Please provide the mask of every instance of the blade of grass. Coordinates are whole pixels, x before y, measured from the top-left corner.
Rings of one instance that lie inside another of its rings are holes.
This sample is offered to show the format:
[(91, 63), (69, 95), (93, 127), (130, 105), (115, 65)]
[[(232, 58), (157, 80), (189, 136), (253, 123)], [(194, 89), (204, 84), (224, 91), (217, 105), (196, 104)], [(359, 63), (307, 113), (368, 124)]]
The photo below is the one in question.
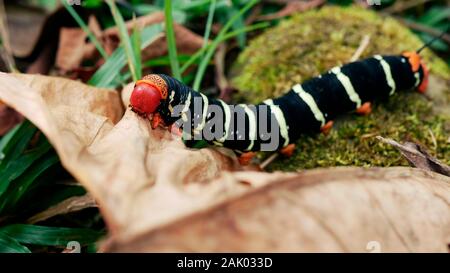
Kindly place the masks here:
[[(237, 15), (238, 14), (239, 10), (234, 6), (238, 6), (237, 5), (236, 1), (232, 1), (233, 3), (232, 7), (228, 9), (227, 10), (228, 18), (233, 18), (236, 14), (237, 16), (236, 20), (235, 20), (232, 25), (232, 29), (235, 30), (241, 29), (245, 27), (245, 23), (242, 14), (241, 15)], [(245, 45), (246, 41), (246, 37), (245, 33), (240, 33), (236, 36), (239, 47), (242, 49)]]
[(136, 65), (136, 60), (134, 57), (132, 45), (124, 20), (114, 1), (110, 0), (107, 0), (107, 4), (109, 5), (110, 9), (116, 25), (118, 28), (119, 36), (123, 47), (125, 51), (130, 71), (132, 75), (134, 81), (136, 81), (140, 78), (137, 78)]
[(105, 60), (109, 57), (108, 56), (105, 51), (101, 44), (96, 37), (92, 32), (87, 25), (72, 6), (68, 4), (66, 0), (61, 0), (62, 3), (66, 9), (71, 15), (74, 19), (87, 35), (89, 39), (95, 46), (101, 55)]
[[(169, 56), (166, 55), (166, 56), (157, 57), (146, 61), (143, 63), (143, 67), (145, 68), (155, 66), (163, 66), (170, 65), (170, 60)], [(178, 55), (177, 57), (180, 64), (184, 64), (186, 62), (190, 59), (191, 55)]]
[[(259, 23), (249, 26), (245, 27), (245, 28), (227, 33), (227, 34), (220, 38), (219, 42), (217, 45), (229, 39), (234, 37), (240, 33), (243, 32), (248, 32), (263, 28), (270, 26), (270, 23), (266, 22), (261, 22), (263, 23)], [(205, 51), (209, 49), (212, 45), (210, 42), (206, 48), (202, 48), (193, 54), (184, 64), (181, 68), (181, 73), (185, 73), (183, 72), (190, 66), (195, 63), (202, 56)]]
[(120, 46), (112, 53), (108, 59), (95, 73), (88, 82), (88, 84), (98, 87), (113, 88), (117, 86), (120, 82), (118, 78), (122, 69), (126, 64), (126, 58), (124, 49)]
[(211, 2), (207, 20), (204, 36), (204, 40), (203, 47), (206, 47), (208, 44), (210, 34), (214, 16), (216, 4), (216, 0), (212, 0)]
[(268, 22), (260, 22), (262, 23), (258, 23), (248, 26), (247, 26), (244, 28), (229, 32), (222, 37), (220, 42), (222, 42), (234, 37), (235, 37), (241, 33), (245, 33), (253, 31), (259, 29), (265, 28), (270, 26), (270, 23)]
[(3, 194), (7, 189), (12, 181), (17, 178), (25, 172), (31, 165), (48, 151), (51, 149), (51, 145), (47, 142), (28, 152), (16, 159), (8, 160), (4, 165), (2, 164), (4, 168), (0, 169), (0, 198)]
[(14, 159), (20, 156), (26, 148), (28, 146), (29, 142), (35, 134), (37, 130), (35, 126), (27, 120), (23, 122), (16, 128), (18, 129), (11, 132), (11, 136), (8, 136), (4, 143), (2, 143), (2, 148), (1, 152), (3, 156), (0, 166), (1, 171), (6, 162)]
[(193, 86), (194, 90), (199, 90), (200, 85), (209, 62), (221, 40), (226, 34), (235, 21), (239, 19), (243, 14), (258, 2), (258, 0), (252, 0), (248, 3), (226, 23), (219, 33), (217, 37), (213, 41), (211, 45), (208, 49), (199, 66), (196, 75)]
[(31, 253), (31, 251), (26, 247), (22, 245), (16, 240), (5, 234), (0, 232), (0, 253)]
[(172, 74), (175, 78), (181, 81), (182, 80), (177, 56), (177, 51), (175, 38), (173, 22), (172, 13), (172, 5), (171, 0), (165, 0), (164, 4), (165, 16), (165, 22), (166, 36), (167, 44), (171, 66)]
[(36, 161), (26, 172), (15, 180), (5, 193), (4, 198), (0, 198), (0, 215), (4, 210), (6, 208), (14, 208), (21, 199), (22, 197), (41, 174), (49, 168), (54, 165), (59, 161), (58, 156), (52, 152), (47, 155), (41, 160)]
[(418, 22), (425, 24), (429, 26), (433, 26), (439, 23), (440, 21), (447, 20), (447, 23), (450, 16), (450, 7), (441, 7), (435, 6), (437, 7), (433, 7), (430, 9), (423, 15), (419, 18), (418, 17)]
[(134, 15), (133, 20), (134, 24), (133, 29), (133, 31), (131, 39), (132, 47), (134, 55), (135, 62), (136, 68), (136, 75), (137, 79), (141, 79), (142, 77), (142, 67), (141, 46), (141, 31), (140, 31), (136, 21), (136, 17)]
[[(109, 59), (100, 67), (88, 82), (88, 84), (99, 87), (108, 87), (106, 88), (116, 87), (120, 83), (121, 73), (122, 68), (126, 65), (126, 59), (125, 52), (123, 47), (118, 47), (111, 55)], [(158, 38), (162, 32), (162, 28), (161, 24), (156, 24), (147, 27), (142, 30), (141, 37), (141, 50), (145, 48)]]
[(49, 246), (60, 246), (65, 247), (69, 241), (77, 241), (82, 245), (84, 245), (96, 242), (104, 233), (96, 231), (90, 229), (78, 228), (48, 227), (35, 225), (15, 224), (6, 226), (0, 228), (0, 232), (14, 238), (17, 242), (25, 244)]
[(12, 129), (5, 135), (1, 138), (0, 143), (0, 163), (5, 157), (6, 156), (4, 151), (5, 149), (12, 140), (13, 142), (13, 139), (19, 129), (23, 123), (17, 125)]

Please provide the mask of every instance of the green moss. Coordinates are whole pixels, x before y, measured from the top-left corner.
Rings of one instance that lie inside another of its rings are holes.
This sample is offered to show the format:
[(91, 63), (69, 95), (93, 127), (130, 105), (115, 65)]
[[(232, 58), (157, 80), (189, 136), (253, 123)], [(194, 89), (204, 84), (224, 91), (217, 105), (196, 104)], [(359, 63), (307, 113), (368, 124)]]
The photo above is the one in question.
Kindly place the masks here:
[[(319, 10), (310, 11), (296, 16), (267, 31), (253, 41), (239, 57), (232, 74), (236, 75), (232, 81), (235, 87), (241, 91), (236, 98), (240, 101), (256, 103), (268, 98), (281, 95), (293, 85), (324, 72), (334, 66), (346, 63), (354, 53), (365, 35), (370, 35), (370, 43), (360, 58), (378, 54), (395, 55), (407, 50), (415, 50), (423, 44), (414, 34), (391, 18), (382, 17), (373, 12), (357, 8), (325, 7)], [(434, 77), (430, 85), (430, 95), (426, 97), (414, 92), (403, 92), (395, 95), (387, 102), (379, 102), (374, 105), (372, 114), (366, 117), (351, 115), (345, 115), (336, 122), (336, 126), (329, 135), (303, 136), (297, 143), (297, 153), (291, 158), (278, 160), (269, 166), (273, 170), (294, 170), (308, 168), (344, 165), (375, 166), (408, 165), (396, 150), (376, 140), (376, 135), (393, 138), (398, 141), (412, 141), (420, 143), (429, 148), (430, 152), (445, 162), (450, 164), (450, 117), (449, 112), (450, 98), (449, 85), (450, 73), (448, 65), (427, 50), (422, 53)]]

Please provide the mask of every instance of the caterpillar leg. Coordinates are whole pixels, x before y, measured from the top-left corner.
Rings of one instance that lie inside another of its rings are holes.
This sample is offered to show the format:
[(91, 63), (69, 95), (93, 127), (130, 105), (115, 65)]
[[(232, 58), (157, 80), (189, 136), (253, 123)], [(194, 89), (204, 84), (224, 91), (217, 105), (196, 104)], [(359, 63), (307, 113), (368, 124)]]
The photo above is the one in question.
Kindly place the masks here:
[(153, 116), (152, 120), (151, 121), (151, 125), (152, 129), (154, 129), (158, 127), (159, 125), (163, 125), (164, 123), (164, 122), (160, 114), (159, 113), (155, 113)]
[(281, 154), (287, 157), (291, 157), (293, 154), (295, 150), (296, 146), (296, 144), (290, 144), (285, 147), (283, 147), (280, 151)]
[(423, 62), (421, 62), (421, 66), (424, 74), (423, 79), (421, 83), (418, 88), (418, 91), (421, 93), (425, 93), (427, 89), (428, 85), (429, 75), (429, 71)]
[(414, 73), (418, 73), (420, 69), (421, 68), (422, 68), (424, 75), (421, 83), (418, 87), (418, 91), (421, 93), (425, 93), (426, 90), (428, 85), (429, 72), (427, 68), (422, 60), (420, 56), (417, 52), (405, 52), (404, 51), (403, 56), (407, 58), (411, 66), (412, 70)]
[(238, 160), (241, 165), (248, 165), (251, 161), (256, 155), (256, 153), (254, 152), (244, 152), (246, 153), (242, 153), (238, 158)]
[(320, 128), (322, 129), (320, 129), (322, 133), (327, 134), (329, 133), (332, 128), (333, 124), (333, 121), (328, 121), (325, 125)]
[(370, 102), (366, 102), (362, 105), (357, 109), (356, 108), (356, 113), (362, 115), (366, 115), (370, 114), (372, 110), (371, 108), (371, 104)]

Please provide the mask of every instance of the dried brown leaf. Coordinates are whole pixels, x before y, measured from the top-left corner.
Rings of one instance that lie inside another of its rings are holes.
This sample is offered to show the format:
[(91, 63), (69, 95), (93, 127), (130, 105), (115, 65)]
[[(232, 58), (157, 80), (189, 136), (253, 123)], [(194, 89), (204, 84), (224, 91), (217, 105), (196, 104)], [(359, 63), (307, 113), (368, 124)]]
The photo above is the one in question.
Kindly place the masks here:
[[(148, 122), (127, 109), (123, 116), (122, 102), (117, 92), (88, 86), (78, 82), (52, 77), (0, 73), (0, 99), (21, 113), (43, 131), (55, 148), (65, 168), (88, 189), (97, 202), (110, 231), (109, 238), (103, 246), (103, 251), (364, 251), (370, 242), (379, 242), (382, 251), (446, 251), (450, 236), (450, 179), (433, 173), (407, 168), (381, 169), (346, 168), (303, 172), (298, 174), (250, 172), (228, 172), (239, 169), (234, 156), (224, 149), (190, 149), (164, 129), (151, 130)], [(125, 102), (129, 93), (125, 90), (122, 94)]]
[(71, 197), (29, 218), (27, 221), (30, 224), (34, 224), (46, 220), (50, 218), (58, 215), (65, 214), (82, 210), (87, 208), (96, 207), (97, 205), (95, 201), (90, 194), (86, 194), (82, 196), (77, 196)]
[(441, 162), (437, 159), (429, 154), (424, 147), (416, 143), (408, 142), (401, 144), (393, 140), (388, 138), (384, 138), (380, 136), (377, 136), (377, 139), (398, 149), (401, 153), (411, 165), (420, 169), (436, 172), (450, 177), (450, 167)]
[[(216, 206), (196, 213), (132, 239), (127, 238), (113, 237), (103, 244), (103, 251), (112, 252), (374, 252), (447, 252), (450, 241), (450, 179), (444, 176), (416, 169), (400, 167), (392, 168), (344, 168), (310, 170), (251, 191), (237, 198), (227, 200)], [(268, 178), (273, 174), (259, 174)]]
[[(192, 54), (202, 47), (203, 43), (203, 38), (197, 34), (193, 32), (181, 25), (175, 23), (174, 25), (175, 39), (177, 47), (177, 51), (181, 54)], [(142, 60), (148, 60), (156, 57), (168, 55), (167, 45), (165, 35), (164, 37), (159, 38), (142, 51)], [(165, 18), (163, 12), (157, 12), (136, 18), (135, 22), (131, 20), (126, 23), (127, 29), (131, 32), (135, 23), (140, 28), (163, 22)], [(120, 40), (117, 26), (104, 30), (103, 37), (105, 41), (105, 46), (108, 51), (111, 52), (119, 45)]]
[[(136, 234), (191, 213), (207, 205), (213, 204), (249, 189), (249, 183), (209, 183), (212, 179), (218, 176), (225, 170), (233, 170), (237, 168), (236, 159), (228, 151), (213, 149), (205, 149), (197, 150), (187, 149), (180, 139), (174, 139), (168, 131), (162, 129), (152, 130), (148, 122), (128, 110), (122, 118), (122, 104), (116, 91), (94, 88), (75, 81), (51, 77), (9, 74), (1, 73), (0, 78), (0, 96), (7, 104), (16, 109), (43, 131), (57, 151), (63, 165), (70, 173), (88, 189), (98, 203), (108, 225), (113, 234)], [(147, 209), (157, 207), (155, 211)]]
[[(86, 42), (87, 34), (80, 28), (72, 28), (62, 27), (60, 30), (59, 40), (55, 63), (57, 67), (63, 71), (71, 71), (76, 69), (80, 67), (83, 60), (89, 58), (90, 58), (94, 55), (95, 49), (94, 44)], [(101, 34), (101, 30), (99, 25), (95, 17), (91, 16), (89, 19), (89, 28), (95, 36), (99, 38)]]

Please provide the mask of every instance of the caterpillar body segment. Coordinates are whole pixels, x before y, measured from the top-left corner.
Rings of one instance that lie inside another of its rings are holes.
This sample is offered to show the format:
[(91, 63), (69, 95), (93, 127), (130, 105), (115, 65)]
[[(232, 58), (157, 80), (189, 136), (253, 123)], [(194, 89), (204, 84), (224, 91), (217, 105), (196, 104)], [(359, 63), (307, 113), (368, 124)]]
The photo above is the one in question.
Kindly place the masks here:
[[(133, 111), (145, 116), (153, 114), (153, 119), (168, 126), (181, 122), (188, 122), (192, 136), (201, 135), (207, 131), (219, 132), (218, 137), (206, 140), (211, 143), (241, 151), (252, 151), (269, 150), (264, 148), (276, 137), (278, 141), (270, 150), (281, 150), (288, 154), (292, 154), (293, 148), (292, 144), (304, 133), (327, 132), (331, 129), (334, 120), (338, 115), (349, 112), (368, 114), (371, 110), (371, 101), (385, 99), (399, 91), (414, 89), (424, 92), (427, 84), (428, 71), (417, 52), (407, 52), (402, 55), (392, 56), (377, 55), (370, 58), (333, 68), (319, 76), (295, 85), (282, 96), (266, 100), (258, 105), (247, 105), (243, 104), (229, 105), (218, 99), (209, 98), (169, 76), (161, 74), (149, 75), (137, 82), (130, 100)], [(243, 121), (244, 126), (235, 126)], [(220, 124), (213, 122), (219, 120)]]

